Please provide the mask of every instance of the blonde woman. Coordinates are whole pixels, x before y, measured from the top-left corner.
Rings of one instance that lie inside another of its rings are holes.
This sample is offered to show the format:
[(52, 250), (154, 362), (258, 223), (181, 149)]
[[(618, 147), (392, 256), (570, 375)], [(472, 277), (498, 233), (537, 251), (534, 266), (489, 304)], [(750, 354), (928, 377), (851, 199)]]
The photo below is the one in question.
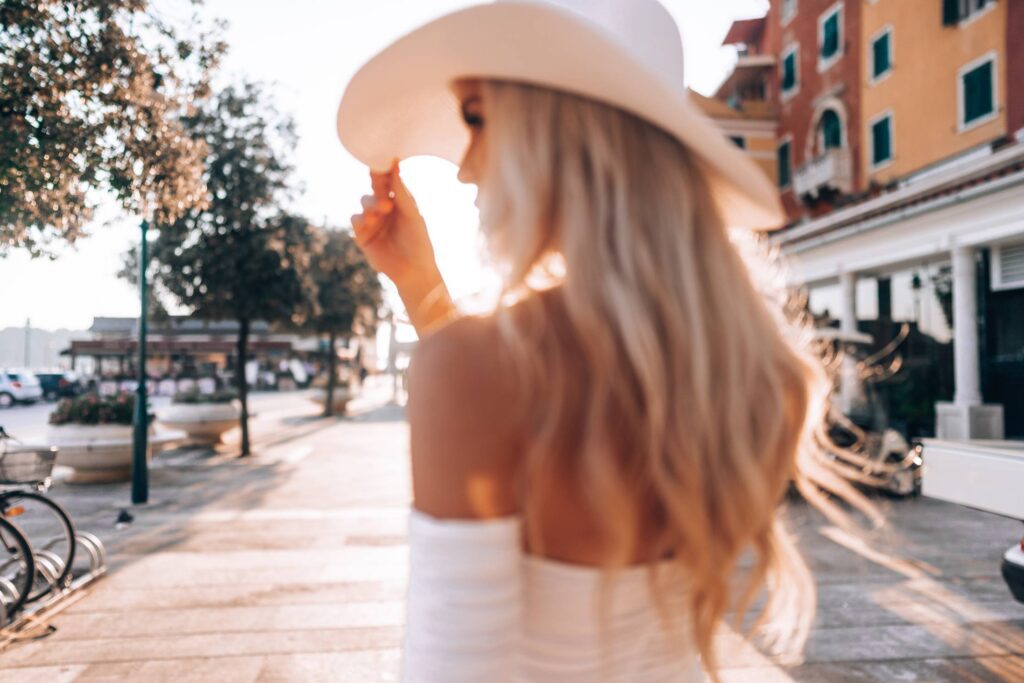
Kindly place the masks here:
[[(422, 338), (411, 367), (409, 403), (414, 502), (410, 520), (410, 578), (402, 670), (405, 681), (694, 681), (718, 677), (714, 638), (728, 610), (742, 614), (765, 588), (762, 628), (793, 653), (805, 641), (814, 610), (813, 581), (778, 516), (786, 488), (814, 473), (813, 437), (829, 391), (827, 375), (767, 280), (750, 268), (756, 254), (742, 246), (754, 230), (778, 225), (783, 219), (774, 187), (691, 103), (683, 87), (680, 34), (668, 12), (655, 0), (532, 0), (479, 5), (441, 18), (398, 40), (368, 63), (349, 83), (338, 113), (339, 134), (347, 149), (372, 168), (373, 191), (352, 223), (358, 240), (373, 265), (394, 281)], [(493, 314), (459, 317), (441, 279), (424, 223), (393, 160), (430, 153), (460, 164), (459, 180), (477, 186), (482, 230), (505, 287)]]

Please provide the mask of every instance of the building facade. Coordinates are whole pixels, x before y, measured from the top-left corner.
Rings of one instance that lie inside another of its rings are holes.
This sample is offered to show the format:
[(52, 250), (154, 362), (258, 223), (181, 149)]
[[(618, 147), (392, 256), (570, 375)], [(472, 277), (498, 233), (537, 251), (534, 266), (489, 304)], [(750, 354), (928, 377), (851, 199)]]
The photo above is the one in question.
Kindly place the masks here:
[[(184, 316), (172, 316), (167, 320), (153, 326), (147, 336), (147, 374), (154, 378), (215, 378), (234, 368), (238, 329), (236, 321), (206, 321)], [(138, 319), (126, 317), (96, 317), (89, 329), (91, 339), (75, 340), (60, 354), (69, 357), (71, 370), (95, 376), (97, 380), (122, 380), (137, 377)], [(254, 321), (248, 348), (251, 358), (274, 362), (294, 356), (293, 337), (286, 335), (274, 335), (264, 321)]]
[(860, 82), (862, 86), (862, 136), (860, 189), (872, 184), (883, 185), (976, 151), (1006, 135), (1008, 129), (1005, 96), (1007, 92), (1007, 6), (1015, 2), (975, 0), (965, 3), (966, 15), (944, 16), (950, 3), (929, 0), (913, 3), (878, 0), (871, 2), (861, 1), (862, 15)]
[(776, 41), (773, 47), (777, 55), (778, 108), (777, 159), (783, 203), (792, 220), (826, 213), (842, 198), (858, 192), (861, 169), (861, 89), (858, 84), (862, 47), (860, 36), (863, 1), (857, 0), (784, 0), (772, 4), (766, 19), (776, 30), (768, 34)]
[(733, 142), (746, 151), (774, 182), (778, 182), (778, 167), (776, 161), (776, 142), (778, 115), (775, 73), (776, 57), (773, 51), (773, 28), (765, 17), (735, 22), (722, 44), (736, 47), (737, 61), (734, 70), (719, 87), (713, 98), (708, 98), (692, 93), (699, 106), (723, 129)]
[(733, 109), (717, 99), (705, 97), (695, 92), (691, 92), (691, 98), (707, 116), (711, 118), (726, 134), (734, 144), (743, 149), (773, 181), (777, 181), (777, 171), (775, 149), (775, 139), (776, 119), (774, 109), (766, 103), (762, 106), (748, 106), (741, 110)]
[[(879, 347), (901, 337), (904, 363), (899, 379), (887, 389), (894, 425), (912, 436), (938, 436), (958, 439), (1024, 437), (1024, 86), (1024, 3), (1015, 0), (773, 0), (760, 28), (757, 49), (776, 64), (764, 97), (777, 111), (775, 176), (791, 222), (772, 234), (808, 291), (810, 308), (820, 320), (831, 320), (844, 330), (870, 333)], [(715, 99), (742, 111), (735, 85), (750, 79), (741, 57), (736, 72), (726, 80)], [(726, 42), (752, 33), (739, 21)]]

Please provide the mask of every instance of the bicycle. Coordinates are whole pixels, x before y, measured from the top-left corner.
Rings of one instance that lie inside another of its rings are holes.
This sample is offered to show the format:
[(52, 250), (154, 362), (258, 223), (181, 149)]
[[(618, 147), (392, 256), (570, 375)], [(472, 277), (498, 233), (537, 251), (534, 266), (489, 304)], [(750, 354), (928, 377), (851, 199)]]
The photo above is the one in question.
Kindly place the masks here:
[[(23, 602), (30, 603), (38, 600), (55, 590), (64, 590), (70, 586), (76, 547), (75, 530), (70, 518), (61, 506), (44, 495), (50, 484), (50, 479), (57, 452), (57, 448), (26, 446), (0, 428), (0, 488), (0, 517), (9, 521), (16, 518), (21, 533), (29, 539), (33, 550), (34, 572), (31, 587)], [(12, 441), (20, 445), (12, 447)]]
[(28, 541), (16, 526), (0, 516), (0, 627), (4, 626), (21, 609), (30, 593), (36, 572), (33, 553)]

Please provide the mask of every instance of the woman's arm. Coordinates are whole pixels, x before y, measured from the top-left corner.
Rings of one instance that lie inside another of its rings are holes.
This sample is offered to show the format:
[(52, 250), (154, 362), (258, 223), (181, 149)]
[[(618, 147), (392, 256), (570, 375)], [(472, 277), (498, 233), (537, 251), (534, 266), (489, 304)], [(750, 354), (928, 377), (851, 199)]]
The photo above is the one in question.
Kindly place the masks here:
[(409, 529), (410, 567), (402, 666), (404, 683), (444, 681), (500, 683), (513, 680), (518, 659), (522, 603), (521, 548), (521, 522), (512, 484), (517, 460), (508, 418), (511, 403), (495, 354), (495, 340), (486, 322), (469, 317), (460, 319), (420, 342), (410, 367), (408, 412), (414, 500)]
[(390, 278), (396, 285), (414, 326), (421, 337), (456, 317), (456, 310), (438, 269), (424, 220), (413, 198), (401, 180), (397, 160), (390, 171), (383, 173), (371, 172), (373, 194), (362, 197), (363, 212), (351, 217), (356, 240), (372, 267)]
[(436, 265), (430, 264), (401, 282), (396, 282), (399, 294), (419, 337), (423, 338), (430, 332), (453, 321), (458, 315), (448, 290)]

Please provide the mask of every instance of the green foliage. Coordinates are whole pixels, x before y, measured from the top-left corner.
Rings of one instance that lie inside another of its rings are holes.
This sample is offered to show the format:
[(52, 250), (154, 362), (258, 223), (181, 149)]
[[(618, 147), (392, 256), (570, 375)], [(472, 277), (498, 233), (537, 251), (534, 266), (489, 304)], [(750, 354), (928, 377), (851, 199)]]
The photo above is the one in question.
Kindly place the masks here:
[(101, 396), (94, 393), (90, 393), (75, 397), (62, 399), (49, 417), (49, 423), (53, 425), (63, 425), (68, 424), (91, 425), (109, 424), (118, 425), (132, 425), (135, 402), (135, 395), (131, 392), (123, 391), (113, 395)]
[(202, 162), (205, 151), (203, 141), (187, 134), (181, 119), (195, 101), (207, 96), (209, 79), (226, 45), (216, 37), (220, 26), (188, 30), (187, 36), (157, 14), (147, 0), (0, 0), (0, 255), (12, 248), (25, 247), (34, 255), (51, 254), (51, 243), (81, 237), (99, 196), (95, 190), (110, 192), (128, 211), (151, 216), (160, 223), (172, 221), (203, 200)]
[[(305, 219), (282, 210), (290, 195), (289, 177), (292, 170), (285, 153), (295, 146), (294, 123), (277, 112), (257, 85), (246, 83), (226, 88), (182, 119), (188, 133), (205, 146), (203, 179), (206, 189), (205, 204), (189, 208), (173, 221), (154, 224), (155, 239), (150, 242), (149, 271), (154, 292), (165, 293), (201, 319), (229, 319), (239, 321), (237, 364), (242, 369), (247, 359), (248, 334), (252, 320), (301, 325), (317, 312), (315, 289), (308, 268), (316, 236)], [(240, 401), (241, 453), (249, 455), (247, 392), (243, 371), (236, 372)], [(137, 276), (129, 254), (122, 274), (134, 282)]]
[(382, 288), (376, 271), (369, 265), (350, 232), (336, 229), (318, 228), (315, 246), (310, 265), (310, 273), (316, 289), (317, 313), (311, 317), (303, 327), (304, 331), (320, 334), (334, 333), (341, 337), (351, 334), (357, 321), (364, 332), (372, 332), (376, 326), (378, 310), (382, 303)]
[[(291, 168), (284, 153), (295, 146), (294, 123), (274, 110), (258, 86), (249, 83), (225, 89), (183, 120), (190, 134), (206, 145), (204, 179), (207, 190), (205, 205), (187, 210), (173, 222), (154, 225), (156, 238), (150, 242), (150, 271), (154, 285), (201, 318), (303, 322), (315, 309), (314, 288), (307, 271), (314, 237), (305, 219), (281, 211), (280, 206), (288, 199)], [(124, 274), (134, 281), (131, 256), (126, 259)]]
[(203, 393), (194, 388), (193, 390), (180, 392), (175, 393), (172, 398), (172, 403), (183, 404), (218, 404), (229, 403), (238, 398), (238, 394), (235, 390), (225, 389), (218, 390), (212, 393)]

